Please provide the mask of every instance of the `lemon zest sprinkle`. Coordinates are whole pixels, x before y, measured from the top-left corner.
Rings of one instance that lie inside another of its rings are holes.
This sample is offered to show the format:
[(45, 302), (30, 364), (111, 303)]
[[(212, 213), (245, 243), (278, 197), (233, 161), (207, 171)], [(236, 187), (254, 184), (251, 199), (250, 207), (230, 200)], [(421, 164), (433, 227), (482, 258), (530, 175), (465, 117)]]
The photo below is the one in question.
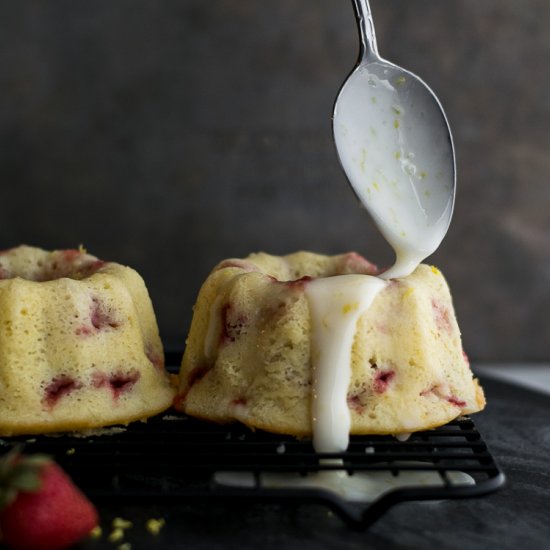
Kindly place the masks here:
[(403, 299), (407, 299), (408, 298), (413, 294), (415, 289), (412, 287), (408, 287), (403, 294)]
[(94, 539), (98, 539), (101, 538), (103, 532), (101, 526), (97, 525), (91, 530), (89, 536)]
[(345, 315), (351, 312), (358, 309), (358, 304), (359, 303), (355, 302), (351, 304), (345, 304), (342, 308), (342, 313)]
[(121, 541), (124, 537), (124, 531), (120, 528), (115, 528), (109, 535), (108, 540), (111, 542), (116, 542)]
[(164, 526), (166, 521), (162, 518), (159, 519), (151, 518), (147, 520), (146, 524), (146, 528), (150, 533), (154, 535), (158, 535), (160, 531)]
[(113, 528), (125, 530), (133, 527), (133, 523), (130, 521), (119, 517), (115, 517), (117, 518), (114, 518), (112, 524)]

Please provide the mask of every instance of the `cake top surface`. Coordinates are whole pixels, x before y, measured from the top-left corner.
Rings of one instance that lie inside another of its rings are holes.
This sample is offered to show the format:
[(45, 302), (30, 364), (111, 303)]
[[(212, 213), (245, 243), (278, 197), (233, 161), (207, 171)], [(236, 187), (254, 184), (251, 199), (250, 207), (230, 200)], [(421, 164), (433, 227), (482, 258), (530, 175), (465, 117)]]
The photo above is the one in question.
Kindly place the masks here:
[(48, 251), (35, 247), (23, 245), (17, 247), (0, 251), (0, 280), (19, 278), (31, 281), (41, 282), (50, 281), (62, 278), (69, 278), (77, 280), (81, 280), (99, 271), (107, 263), (94, 256), (86, 253), (85, 248)]
[(216, 266), (215, 270), (227, 268), (236, 268), (250, 272), (260, 272), (268, 275), (280, 281), (292, 281), (306, 277), (316, 278), (321, 277), (331, 277), (339, 275), (353, 274), (376, 275), (380, 273), (378, 267), (356, 252), (351, 252), (343, 254), (330, 256), (304, 251), (300, 251), (284, 256), (276, 256), (261, 252), (253, 253), (243, 259), (228, 259), (223, 261)]

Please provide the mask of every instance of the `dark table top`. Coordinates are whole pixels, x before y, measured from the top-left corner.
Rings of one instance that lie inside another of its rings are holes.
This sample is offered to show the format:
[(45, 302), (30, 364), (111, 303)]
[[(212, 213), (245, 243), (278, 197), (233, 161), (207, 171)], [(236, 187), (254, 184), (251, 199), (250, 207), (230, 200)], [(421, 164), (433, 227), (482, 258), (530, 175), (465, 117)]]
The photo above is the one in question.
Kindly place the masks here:
[[(239, 501), (220, 503), (213, 502), (187, 502), (166, 506), (154, 504), (150, 506), (102, 504), (100, 508), (103, 531), (102, 539), (85, 542), (83, 549), (116, 548), (124, 542), (130, 543), (132, 549), (198, 549), (297, 548), (301, 550), (325, 548), (353, 549), (376, 548), (441, 548), (458, 549), (497, 548), (548, 549), (550, 544), (550, 525), (548, 508), (550, 504), (550, 397), (501, 382), (483, 379), (488, 401), (488, 409), (475, 416), (476, 424), (497, 461), (507, 475), (507, 485), (496, 493), (474, 499), (402, 503), (393, 507), (363, 533), (352, 530), (324, 506), (311, 505), (246, 504)], [(134, 526), (126, 531), (124, 539), (116, 543), (108, 541), (112, 521), (116, 516), (131, 520)], [(152, 536), (144, 526), (148, 519), (161, 517), (167, 522), (158, 536)]]

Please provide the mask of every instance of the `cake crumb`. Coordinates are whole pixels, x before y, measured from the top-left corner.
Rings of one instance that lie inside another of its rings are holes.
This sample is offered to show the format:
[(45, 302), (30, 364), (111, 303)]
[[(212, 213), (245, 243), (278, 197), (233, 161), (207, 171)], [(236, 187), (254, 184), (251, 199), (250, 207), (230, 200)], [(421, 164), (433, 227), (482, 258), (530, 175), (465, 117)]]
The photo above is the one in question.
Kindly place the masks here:
[(163, 422), (164, 421), (178, 421), (187, 420), (187, 418), (182, 416), (170, 415), (166, 415), (162, 417)]
[(98, 525), (92, 529), (89, 536), (94, 539), (100, 539), (103, 533), (101, 526)]
[(118, 517), (117, 517), (113, 519), (112, 525), (113, 529), (119, 529), (124, 530), (129, 529), (133, 527), (133, 523), (131, 521)]
[(124, 427), (115, 426), (107, 428), (102, 428), (84, 429), (79, 431), (69, 432), (55, 432), (44, 434), (42, 434), (46, 437), (51, 438), (69, 437), (76, 438), (89, 438), (99, 436), (112, 436), (120, 434), (126, 432), (127, 428)]
[(74, 455), (76, 451), (76, 449), (74, 448), (69, 448), (68, 450), (67, 448), (66, 454), (69, 455)]
[(124, 537), (124, 533), (123, 529), (119, 528), (115, 528), (110, 534), (108, 538), (109, 542), (116, 542), (121, 541)]
[(77, 432), (72, 432), (71, 435), (72, 437), (85, 438), (97, 436), (112, 436), (120, 434), (125, 432), (128, 430), (125, 427), (113, 426), (114, 427), (104, 428), (88, 429)]
[(146, 529), (153, 535), (158, 535), (160, 531), (164, 526), (166, 521), (162, 518), (159, 519), (151, 518), (147, 520), (146, 525)]
[(116, 548), (119, 550), (131, 550), (132, 546), (131, 543), (127, 542), (123, 543)]

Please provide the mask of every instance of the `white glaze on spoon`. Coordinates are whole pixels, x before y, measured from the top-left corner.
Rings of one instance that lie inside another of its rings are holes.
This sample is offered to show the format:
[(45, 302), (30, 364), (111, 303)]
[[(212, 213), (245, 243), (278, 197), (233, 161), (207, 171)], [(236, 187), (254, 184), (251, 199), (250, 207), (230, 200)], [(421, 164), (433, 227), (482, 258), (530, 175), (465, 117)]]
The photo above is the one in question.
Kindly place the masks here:
[[(381, 58), (378, 53), (373, 23), (368, 0), (353, 0), (362, 41), (360, 61), (341, 89), (335, 104), (333, 119), (334, 138), (341, 164), (355, 193), (372, 216), (383, 235), (394, 250), (396, 258), (394, 265), (379, 277), (386, 279), (406, 277), (414, 271), (420, 262), (435, 251), (446, 234), (452, 214), (456, 182), (454, 152), (450, 130), (441, 105), (429, 87), (417, 76)], [(380, 279), (359, 275), (346, 291), (344, 281), (337, 277), (312, 281), (306, 288), (312, 320), (312, 360), (314, 386), (312, 412), (314, 446), (317, 451), (341, 451), (346, 449), (349, 438), (349, 411), (346, 398), (350, 377), (352, 344), (359, 316), (364, 313), (384, 285), (374, 283)], [(356, 316), (341, 315), (341, 295), (351, 303), (361, 304), (360, 311)]]
[(448, 229), (454, 204), (456, 177), (454, 149), (450, 129), (440, 102), (432, 91), (418, 76), (379, 57), (369, 0), (353, 0), (361, 41), (359, 62), (342, 87), (335, 103), (333, 118), (333, 131), (339, 158), (350, 183), (358, 197), (369, 212), (396, 254), (396, 264), (382, 276), (387, 278), (406, 277), (425, 258), (436, 250)]
[(436, 250), (447, 231), (453, 207), (454, 177), (454, 161), (447, 128), (441, 121), (441, 111), (431, 96), (418, 92), (425, 85), (413, 75), (404, 76), (403, 70), (380, 62), (372, 62), (358, 69), (342, 89), (335, 107), (334, 122), (334, 135), (340, 161), (355, 192), (370, 213), (383, 235), (396, 253), (396, 264), (382, 276), (386, 278), (404, 277), (410, 274), (421, 261)]

